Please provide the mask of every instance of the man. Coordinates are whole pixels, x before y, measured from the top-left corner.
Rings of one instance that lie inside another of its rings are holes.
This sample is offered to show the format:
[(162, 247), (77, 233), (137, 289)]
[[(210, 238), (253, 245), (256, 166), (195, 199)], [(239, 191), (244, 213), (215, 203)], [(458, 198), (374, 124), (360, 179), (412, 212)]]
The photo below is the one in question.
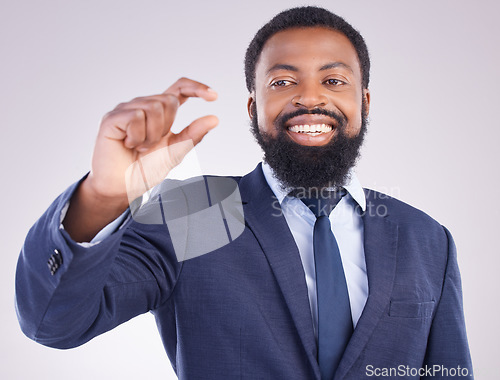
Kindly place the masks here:
[[(247, 50), (245, 69), (249, 97), (248, 108), (254, 135), (264, 151), (265, 162), (243, 178), (228, 179), (237, 182), (238, 195), (224, 180), (208, 176), (196, 182), (161, 182), (142, 207), (134, 199), (158, 183), (217, 122), (215, 115), (200, 118), (176, 135), (170, 131), (177, 108), (191, 96), (213, 101), (218, 95), (207, 86), (183, 77), (162, 94), (137, 99), (121, 104), (103, 118), (94, 150), (91, 173), (61, 195), (31, 229), (20, 257), (16, 281), (18, 314), (22, 330), (31, 338), (50, 347), (65, 348), (77, 346), (139, 314), (152, 310), (173, 368), (180, 379), (301, 379), (422, 378), (473, 377), (463, 318), (460, 280), (453, 241), (449, 232), (425, 214), (385, 195), (362, 189), (352, 171), (363, 140), (370, 103), (368, 51), (361, 35), (342, 19), (321, 8), (305, 7), (282, 12), (259, 30)], [(203, 214), (219, 203), (227, 239), (222, 245), (216, 230), (216, 220), (206, 219), (201, 245), (188, 214)], [(322, 205), (308, 209), (307, 203), (324, 195), (338, 195), (336, 207), (320, 216)], [(224, 201), (229, 198), (243, 207), (228, 208)], [(184, 230), (173, 222), (188, 220)], [(179, 205), (185, 197), (185, 216)]]

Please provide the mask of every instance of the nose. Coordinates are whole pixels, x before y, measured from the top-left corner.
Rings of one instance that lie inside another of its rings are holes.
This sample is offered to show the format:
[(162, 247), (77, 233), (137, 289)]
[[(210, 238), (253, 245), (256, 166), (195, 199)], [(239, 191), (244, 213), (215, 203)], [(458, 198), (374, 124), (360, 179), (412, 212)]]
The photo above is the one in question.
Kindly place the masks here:
[(328, 98), (323, 94), (324, 88), (321, 84), (309, 83), (301, 83), (297, 88), (298, 92), (292, 99), (292, 104), (296, 107), (304, 107), (308, 109), (312, 109), (316, 108), (323, 107), (328, 103)]

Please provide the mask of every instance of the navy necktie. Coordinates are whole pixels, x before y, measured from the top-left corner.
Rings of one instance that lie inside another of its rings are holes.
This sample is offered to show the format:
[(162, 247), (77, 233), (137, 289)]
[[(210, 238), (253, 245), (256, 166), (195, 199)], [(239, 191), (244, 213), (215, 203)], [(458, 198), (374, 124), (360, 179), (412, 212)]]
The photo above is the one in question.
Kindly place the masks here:
[(329, 215), (345, 193), (343, 189), (339, 191), (330, 191), (329, 197), (313, 198), (305, 198), (301, 199), (317, 217), (314, 227), (313, 241), (315, 262), (318, 311), (318, 360), (322, 380), (329, 380), (333, 379), (335, 372), (353, 331), (353, 327), (348, 292), (339, 249), (330, 224)]

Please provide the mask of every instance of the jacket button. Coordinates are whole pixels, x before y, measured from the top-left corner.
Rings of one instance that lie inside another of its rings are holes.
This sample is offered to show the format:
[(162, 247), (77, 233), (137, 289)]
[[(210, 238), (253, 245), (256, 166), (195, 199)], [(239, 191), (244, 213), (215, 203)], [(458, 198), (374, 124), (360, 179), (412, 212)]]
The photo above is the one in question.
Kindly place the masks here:
[(55, 275), (55, 274), (61, 265), (62, 265), (63, 261), (61, 253), (56, 249), (54, 249), (54, 253), (50, 256), (48, 261), (47, 264), (50, 271), (51, 275)]

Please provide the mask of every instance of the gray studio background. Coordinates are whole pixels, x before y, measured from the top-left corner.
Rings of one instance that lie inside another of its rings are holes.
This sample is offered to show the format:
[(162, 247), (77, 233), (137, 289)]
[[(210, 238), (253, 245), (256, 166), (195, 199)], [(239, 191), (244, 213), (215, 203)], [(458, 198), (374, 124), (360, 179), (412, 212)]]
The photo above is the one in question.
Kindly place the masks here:
[[(278, 11), (307, 1), (167, 1), (163, 0), (1, 1), (0, 12), (0, 164), (2, 212), (0, 224), (2, 247), (0, 271), (0, 379), (175, 379), (151, 315), (143, 315), (77, 349), (62, 351), (43, 347), (25, 338), (18, 326), (14, 309), (14, 279), (16, 260), (27, 230), (56, 196), (89, 169), (89, 161), (100, 118), (120, 102), (139, 96), (161, 92), (182, 75), (207, 83), (219, 92), (219, 100), (214, 104), (192, 99), (180, 109), (175, 127), (179, 129), (197, 117), (210, 113), (220, 116), (220, 125), (196, 148), (203, 173), (242, 175), (255, 167), (262, 154), (249, 133), (242, 60), (246, 46), (258, 28)], [(324, 6), (345, 17), (365, 36), (372, 57), (371, 108), (369, 132), (357, 172), (363, 185), (386, 192), (424, 210), (449, 228), (456, 239), (464, 287), (466, 322), (477, 379), (500, 379), (498, 356), (499, 271), (498, 224), (500, 209), (497, 198), (500, 129), (498, 114), (500, 74), (498, 4), (494, 1), (343, 1), (317, 1), (313, 4)]]

